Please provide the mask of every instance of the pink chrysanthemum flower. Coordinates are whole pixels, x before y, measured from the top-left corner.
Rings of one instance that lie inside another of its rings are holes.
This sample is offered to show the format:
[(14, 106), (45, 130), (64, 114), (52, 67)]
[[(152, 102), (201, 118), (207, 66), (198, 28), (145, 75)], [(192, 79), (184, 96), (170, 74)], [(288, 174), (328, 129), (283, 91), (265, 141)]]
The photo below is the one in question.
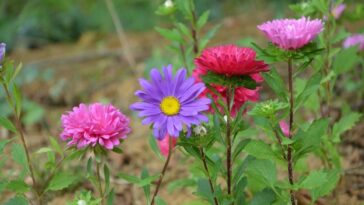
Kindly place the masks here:
[(81, 104), (77, 107), (72, 108), (74, 109), (61, 117), (63, 131), (60, 136), (63, 141), (68, 141), (68, 145), (76, 145), (78, 149), (88, 146), (95, 146), (98, 144), (108, 149), (113, 149), (113, 147), (119, 145), (121, 139), (125, 139), (131, 130), (129, 126), (129, 119), (113, 106), (111, 105), (104, 105), (99, 103), (95, 103), (90, 105)]
[(269, 21), (258, 26), (258, 29), (261, 30), (270, 41), (279, 47), (285, 50), (292, 50), (298, 49), (304, 46), (313, 40), (323, 29), (323, 24), (321, 20), (317, 19), (311, 20), (305, 17), (298, 19), (281, 19), (277, 20)]
[(354, 34), (345, 39), (344, 44), (343, 42), (343, 47), (346, 48), (347, 48), (358, 45), (360, 50), (363, 50), (364, 48), (364, 34)]
[(177, 138), (173, 137), (171, 138), (168, 133), (167, 133), (165, 137), (161, 140), (158, 140), (158, 143), (159, 149), (161, 153), (164, 157), (168, 157), (170, 147), (169, 142), (171, 139), (172, 141), (172, 149), (176, 146), (177, 140)]
[[(269, 70), (268, 65), (261, 61), (256, 60), (256, 54), (253, 49), (249, 48), (238, 47), (234, 45), (227, 45), (225, 46), (219, 46), (210, 48), (204, 50), (200, 57), (196, 58), (195, 63), (196, 67), (193, 71), (192, 76), (199, 82), (201, 82), (201, 76), (206, 75), (210, 71), (219, 74), (229, 76), (240, 76), (247, 75), (253, 78), (258, 83), (263, 81), (263, 78), (258, 74)], [(242, 87), (235, 88), (234, 101), (231, 113), (233, 117), (243, 104), (248, 101), (258, 101), (260, 86), (253, 90)], [(215, 90), (219, 92), (222, 97), (226, 98), (226, 87), (219, 85), (211, 85)], [(206, 88), (201, 96), (211, 95), (215, 102), (217, 102), (218, 96), (212, 91)], [(224, 109), (220, 108), (222, 112)], [(209, 111), (212, 111), (211, 107)]]
[(334, 18), (336, 19), (340, 18), (340, 17), (345, 9), (346, 8), (346, 4), (340, 4), (338, 5), (333, 8), (332, 8), (331, 12)]

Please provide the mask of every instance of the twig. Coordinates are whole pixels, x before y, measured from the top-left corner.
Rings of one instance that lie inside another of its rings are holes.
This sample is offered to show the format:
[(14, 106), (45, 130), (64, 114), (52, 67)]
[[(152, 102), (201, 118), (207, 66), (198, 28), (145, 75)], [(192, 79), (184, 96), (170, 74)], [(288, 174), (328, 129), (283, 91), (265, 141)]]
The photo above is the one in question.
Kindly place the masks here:
[(234, 99), (230, 99), (231, 97), (231, 88), (227, 88), (226, 98), (227, 104), (227, 112), (229, 113), (226, 113), (227, 118), (226, 127), (226, 137), (227, 151), (226, 149), (227, 157), (227, 165), (226, 163), (227, 169), (227, 182), (228, 194), (230, 195), (232, 191), (231, 190), (231, 183), (232, 169), (231, 150), (231, 108), (230, 103), (231, 105), (231, 100), (233, 101)]
[(165, 163), (160, 176), (156, 186), (156, 188), (151, 201), (151, 205), (154, 205), (156, 196), (158, 195), (159, 189), (161, 185), (165, 174), (167, 170), (168, 165), (170, 161), (172, 153), (172, 137), (170, 137), (169, 140), (169, 147), (168, 156)]

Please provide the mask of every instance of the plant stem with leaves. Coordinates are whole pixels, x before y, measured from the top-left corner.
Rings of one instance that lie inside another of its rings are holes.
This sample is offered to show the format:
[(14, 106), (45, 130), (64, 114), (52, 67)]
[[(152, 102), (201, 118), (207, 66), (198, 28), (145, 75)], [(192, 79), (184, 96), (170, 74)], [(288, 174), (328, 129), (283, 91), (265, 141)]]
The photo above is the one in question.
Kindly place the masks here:
[(25, 152), (26, 158), (27, 163), (33, 185), (32, 186), (33, 190), (36, 195), (38, 202), (39, 205), (43, 205), (42, 200), (37, 190), (37, 185), (38, 187), (37, 180), (36, 182), (34, 171), (31, 160), (30, 155), (29, 149), (26, 143), (26, 142), (23, 129), (21, 123), (20, 117), (20, 112), (17, 112), (16, 106), (14, 104), (10, 93), (8, 87), (8, 85), (6, 84), (4, 79), (2, 79), (2, 85), (4, 90), (6, 94), (6, 98), (10, 107), (11, 107), (14, 115), (16, 129), (20, 137), (21, 143)]
[(163, 180), (164, 176), (166, 172), (171, 158), (172, 152), (172, 137), (170, 137), (169, 140), (169, 146), (168, 155), (163, 168), (158, 181), (151, 201), (151, 205), (154, 205), (155, 203), (155, 199), (158, 194), (159, 190)]
[(215, 195), (215, 190), (213, 184), (208, 168), (206, 160), (206, 156), (203, 148), (201, 147), (199, 147), (199, 152), (200, 150), (201, 157), (205, 171), (208, 178), (209, 183), (211, 191), (211, 192), (214, 196), (214, 201), (215, 205), (219, 205), (217, 198)]
[[(289, 113), (289, 137), (291, 140), (293, 136), (292, 134), (293, 130), (294, 118), (294, 101), (293, 82), (292, 62), (292, 60), (290, 57), (288, 60), (288, 71), (289, 101), (290, 106)], [(287, 158), (288, 168), (287, 166), (288, 172), (289, 182), (293, 187), (294, 183), (293, 168), (292, 146), (290, 143), (288, 146), (287, 154)], [(292, 205), (296, 205), (295, 193), (291, 188), (290, 192), (290, 196)]]

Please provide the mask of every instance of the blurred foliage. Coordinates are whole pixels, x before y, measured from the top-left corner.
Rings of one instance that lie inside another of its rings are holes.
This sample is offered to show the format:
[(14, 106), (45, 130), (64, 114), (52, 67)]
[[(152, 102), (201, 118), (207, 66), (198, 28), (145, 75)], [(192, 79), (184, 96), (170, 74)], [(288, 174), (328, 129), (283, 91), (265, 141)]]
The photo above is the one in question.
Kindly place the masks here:
[[(104, 1), (75, 0), (2, 0), (0, 3), (0, 39), (7, 43), (9, 49), (16, 46), (29, 47), (31, 48), (38, 47), (50, 42), (67, 42), (77, 40), (83, 32), (92, 31), (102, 33), (107, 33), (114, 30), (111, 19)], [(114, 4), (126, 30), (139, 31), (150, 30), (161, 22), (169, 22), (154, 13), (163, 0), (152, 1), (148, 0), (114, 0)], [(197, 11), (201, 11), (209, 9), (211, 11), (210, 18), (212, 20), (246, 11), (253, 6), (260, 5), (267, 5), (271, 7), (275, 10), (276, 16), (282, 16), (287, 4), (297, 1), (293, 0), (278, 0), (272, 1), (262, 0), (258, 1), (250, 0), (242, 2), (237, 0), (222, 1), (218, 0), (198, 0), (196, 4)]]

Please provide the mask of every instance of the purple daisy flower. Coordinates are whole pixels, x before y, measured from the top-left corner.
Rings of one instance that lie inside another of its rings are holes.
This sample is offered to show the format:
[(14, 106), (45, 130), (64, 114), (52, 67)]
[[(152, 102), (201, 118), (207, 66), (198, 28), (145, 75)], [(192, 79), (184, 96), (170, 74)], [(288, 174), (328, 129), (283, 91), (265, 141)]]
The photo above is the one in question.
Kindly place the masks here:
[(140, 102), (136, 102), (130, 106), (131, 109), (139, 112), (138, 116), (144, 118), (142, 122), (144, 124), (153, 124), (153, 134), (158, 140), (162, 140), (166, 136), (167, 132), (171, 136), (177, 138), (185, 125), (189, 131), (191, 125), (197, 125), (203, 122), (207, 122), (208, 118), (201, 113), (209, 109), (210, 99), (206, 98), (197, 98), (204, 91), (205, 87), (203, 83), (196, 83), (192, 77), (186, 78), (186, 69), (179, 69), (175, 75), (172, 74), (172, 66), (170, 65), (166, 67), (163, 67), (163, 72), (161, 72), (157, 69), (152, 69), (150, 73), (151, 81), (140, 79), (139, 81), (144, 90), (139, 90), (134, 94), (143, 100)]

